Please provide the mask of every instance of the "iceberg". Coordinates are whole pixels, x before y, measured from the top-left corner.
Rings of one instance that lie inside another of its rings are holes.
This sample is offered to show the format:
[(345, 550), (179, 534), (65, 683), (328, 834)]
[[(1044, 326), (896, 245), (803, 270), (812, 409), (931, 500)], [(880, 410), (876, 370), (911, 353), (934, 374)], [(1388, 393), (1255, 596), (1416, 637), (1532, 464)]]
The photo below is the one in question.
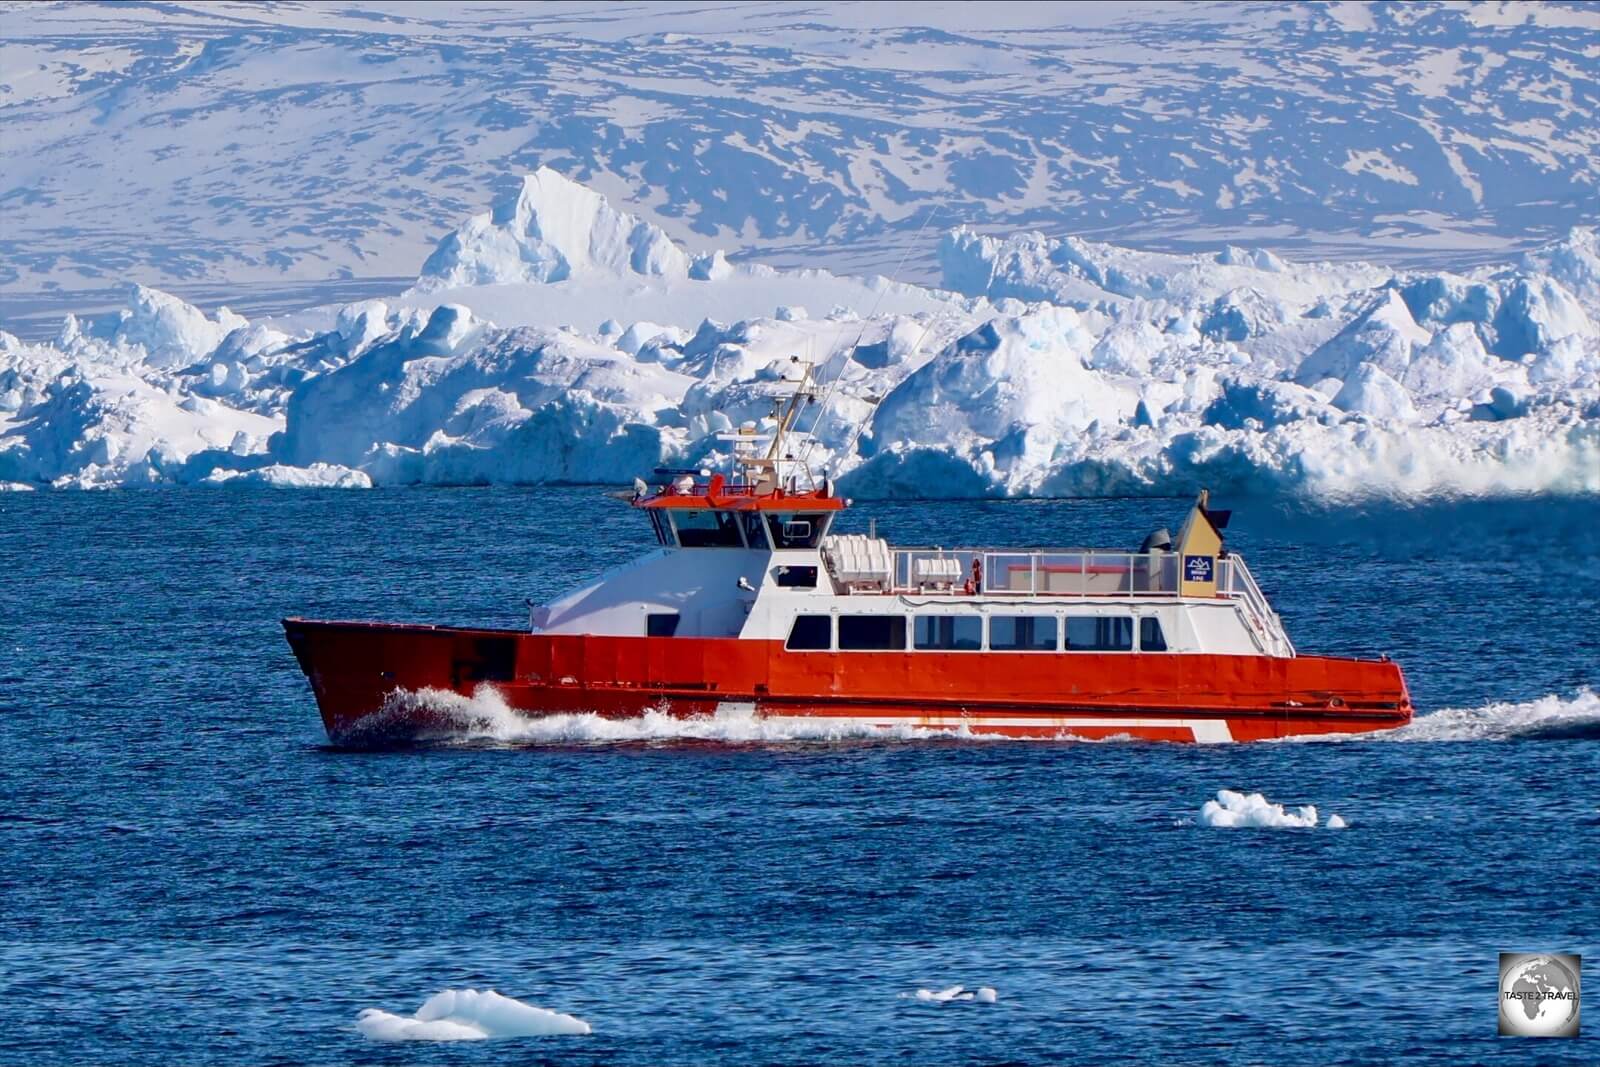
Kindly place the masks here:
[(411, 290), (389, 297), (247, 319), (138, 285), (126, 311), (98, 321), (68, 316), (54, 340), (30, 343), (0, 332), (0, 482), (41, 487), (200, 485), (338, 486), (628, 481), (658, 465), (700, 465), (724, 459), (719, 432), (769, 416), (771, 384), (791, 359), (814, 361), (828, 400), (800, 426), (806, 457), (854, 496), (1050, 496), (1189, 493), (1203, 484), (1236, 495), (1278, 494), (1316, 499), (1600, 493), (1600, 241), (1583, 227), (1511, 264), (1452, 271), (1399, 271), (1368, 263), (1299, 263), (1259, 249), (1173, 255), (1027, 232), (997, 239), (960, 226), (941, 239), (944, 288), (732, 262), (716, 251), (692, 252), (585, 186), (544, 167), (440, 241)]
[(432, 289), (501, 284), (556, 282), (592, 273), (687, 276), (691, 260), (663, 231), (629, 214), (612, 209), (602, 196), (546, 167), (542, 167), (524, 178), (516, 193), (496, 203), (492, 211), (472, 218), (445, 239), (423, 265), (419, 286)]
[(583, 1019), (524, 1003), (491, 990), (449, 989), (430, 997), (412, 1016), (402, 1016), (376, 1009), (365, 1009), (359, 1015), (355, 1026), (364, 1036), (381, 1042), (478, 1040), (534, 1036), (589, 1035), (593, 1029)]

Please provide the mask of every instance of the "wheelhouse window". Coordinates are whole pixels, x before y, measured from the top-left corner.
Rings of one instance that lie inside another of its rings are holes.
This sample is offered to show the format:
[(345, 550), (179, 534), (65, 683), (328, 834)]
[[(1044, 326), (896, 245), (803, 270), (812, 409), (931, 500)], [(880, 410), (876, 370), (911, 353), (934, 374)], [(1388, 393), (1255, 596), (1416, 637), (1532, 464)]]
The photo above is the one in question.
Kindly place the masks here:
[(771, 513), (766, 517), (773, 548), (779, 549), (815, 548), (820, 542), (832, 517), (826, 513)]
[(831, 647), (832, 631), (832, 621), (829, 615), (797, 615), (794, 621), (784, 647), (789, 650), (826, 650)]
[(749, 548), (761, 550), (766, 550), (770, 548), (765, 529), (765, 524), (761, 513), (753, 511), (739, 513), (739, 519)]
[(744, 545), (738, 522), (731, 512), (704, 510), (696, 508), (672, 509), (672, 520), (677, 532), (678, 543), (683, 547), (740, 547)]
[(681, 616), (677, 613), (649, 613), (646, 618), (647, 637), (671, 637), (675, 635)]
[(674, 542), (670, 522), (660, 509), (647, 509), (652, 527), (659, 544), (671, 546)]
[(990, 649), (998, 651), (1055, 651), (1057, 646), (1057, 619), (1047, 616), (997, 616), (990, 617)]
[(982, 619), (977, 615), (919, 615), (914, 618), (913, 636), (915, 648), (919, 650), (938, 651), (976, 651), (982, 648)]
[(1076, 616), (1066, 618), (1066, 650), (1071, 651), (1131, 651), (1133, 638), (1133, 621), (1131, 617), (1113, 616)]
[(843, 615), (838, 618), (839, 646), (841, 650), (865, 651), (888, 650), (903, 651), (906, 646), (906, 617), (901, 615)]
[(1147, 617), (1140, 620), (1140, 647), (1142, 651), (1166, 652), (1168, 648), (1159, 619), (1152, 617)]

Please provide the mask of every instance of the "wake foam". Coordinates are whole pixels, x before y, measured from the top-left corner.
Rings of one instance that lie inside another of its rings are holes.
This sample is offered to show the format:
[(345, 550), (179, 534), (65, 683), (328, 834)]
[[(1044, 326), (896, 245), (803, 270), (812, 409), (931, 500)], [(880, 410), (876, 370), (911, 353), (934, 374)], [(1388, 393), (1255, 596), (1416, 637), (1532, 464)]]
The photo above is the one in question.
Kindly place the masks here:
[(1383, 740), (1404, 741), (1467, 741), (1533, 739), (1600, 739), (1600, 694), (1587, 688), (1570, 697), (1551, 695), (1527, 702), (1495, 702), (1475, 708), (1446, 709), (1416, 718), (1405, 727), (1381, 735)]
[(749, 704), (731, 704), (710, 716), (678, 717), (656, 709), (631, 718), (609, 718), (593, 713), (562, 713), (528, 717), (511, 708), (492, 686), (482, 685), (470, 697), (442, 689), (395, 690), (380, 710), (358, 721), (335, 739), (341, 745), (404, 743), (494, 743), (520, 745), (613, 745), (671, 741), (695, 741), (747, 744), (830, 742), (857, 740), (903, 741), (936, 739), (989, 740), (964, 728), (936, 729), (907, 726), (877, 726), (804, 717), (757, 717)]
[(562, 1035), (586, 1035), (592, 1032), (590, 1025), (582, 1019), (521, 1002), (489, 990), (444, 990), (430, 998), (411, 1016), (400, 1016), (377, 1009), (366, 1009), (359, 1013), (356, 1027), (367, 1038), (383, 1042), (483, 1040), (493, 1038)]
[(1418, 716), (1405, 727), (1362, 734), (1328, 734), (1281, 738), (1272, 743), (1339, 743), (1357, 741), (1402, 742), (1442, 742), (1532, 740), (1600, 740), (1600, 694), (1586, 687), (1570, 697), (1550, 695), (1526, 702), (1495, 702), (1472, 708), (1449, 708)]
[[(519, 745), (619, 745), (680, 740), (741, 744), (820, 743), (860, 740), (892, 741), (947, 740), (996, 742), (1016, 739), (970, 732), (967, 728), (937, 729), (906, 725), (880, 726), (803, 717), (757, 717), (748, 704), (730, 705), (713, 715), (682, 718), (654, 709), (634, 718), (614, 719), (591, 713), (563, 713), (530, 718), (512, 709), (492, 686), (483, 685), (470, 697), (439, 688), (392, 692), (380, 710), (358, 721), (334, 739), (340, 745), (495, 743)], [(1475, 708), (1446, 709), (1419, 716), (1405, 727), (1363, 734), (1323, 734), (1284, 738), (1272, 743), (1425, 742), (1516, 740), (1600, 739), (1600, 693), (1585, 688), (1572, 697), (1548, 696), (1522, 703), (1498, 702)], [(1053, 740), (1092, 744), (1134, 740), (1126, 736), (1090, 740), (1064, 735)]]

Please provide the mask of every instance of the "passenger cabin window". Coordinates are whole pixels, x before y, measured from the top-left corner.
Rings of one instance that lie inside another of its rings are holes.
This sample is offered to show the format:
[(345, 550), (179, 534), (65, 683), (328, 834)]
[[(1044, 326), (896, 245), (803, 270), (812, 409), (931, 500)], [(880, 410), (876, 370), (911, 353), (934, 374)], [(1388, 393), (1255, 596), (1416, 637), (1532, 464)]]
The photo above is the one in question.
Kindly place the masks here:
[(788, 650), (826, 650), (830, 648), (832, 634), (831, 617), (826, 615), (797, 615), (785, 645)]
[(1140, 619), (1140, 649), (1146, 651), (1166, 652), (1168, 648), (1159, 619), (1150, 617)]
[(903, 651), (906, 646), (906, 618), (900, 615), (858, 615), (854, 616), (840, 616), (838, 620), (840, 650), (890, 650)]
[(1066, 650), (1071, 651), (1128, 651), (1132, 650), (1133, 622), (1131, 617), (1078, 616), (1066, 618)]
[(679, 544), (683, 547), (743, 547), (738, 521), (731, 512), (694, 509), (673, 509), (673, 521), (676, 528)]
[(680, 620), (680, 615), (676, 613), (649, 613), (647, 617), (647, 637), (670, 637), (674, 636)]
[(1057, 622), (1054, 617), (1038, 616), (993, 616), (990, 620), (990, 649), (998, 651), (1054, 651), (1057, 646)]
[(780, 549), (815, 548), (820, 542), (831, 518), (827, 513), (771, 513), (767, 517), (773, 548)]
[(818, 568), (814, 566), (780, 566), (775, 569), (776, 585), (785, 588), (816, 588), (818, 575)]
[(914, 621), (914, 647), (919, 650), (940, 651), (975, 651), (981, 649), (982, 637), (982, 619), (977, 616), (951, 615), (917, 615)]

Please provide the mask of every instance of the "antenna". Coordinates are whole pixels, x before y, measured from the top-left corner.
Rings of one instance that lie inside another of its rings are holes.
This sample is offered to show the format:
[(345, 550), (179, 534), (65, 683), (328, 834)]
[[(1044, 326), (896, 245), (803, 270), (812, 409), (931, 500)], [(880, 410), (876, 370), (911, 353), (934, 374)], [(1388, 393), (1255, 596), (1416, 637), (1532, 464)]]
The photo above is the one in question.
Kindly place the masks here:
[[(774, 393), (771, 417), (775, 424), (770, 436), (756, 434), (753, 424), (747, 424), (736, 431), (717, 434), (717, 439), (734, 442), (730, 461), (732, 469), (759, 492), (769, 491), (792, 478), (796, 467), (803, 471), (807, 484), (814, 484), (808, 468), (788, 450), (789, 439), (805, 406), (816, 398), (816, 390), (812, 375), (812, 364), (792, 355), (780, 383), (780, 390)], [(793, 387), (787, 392), (781, 391), (783, 385)]]

